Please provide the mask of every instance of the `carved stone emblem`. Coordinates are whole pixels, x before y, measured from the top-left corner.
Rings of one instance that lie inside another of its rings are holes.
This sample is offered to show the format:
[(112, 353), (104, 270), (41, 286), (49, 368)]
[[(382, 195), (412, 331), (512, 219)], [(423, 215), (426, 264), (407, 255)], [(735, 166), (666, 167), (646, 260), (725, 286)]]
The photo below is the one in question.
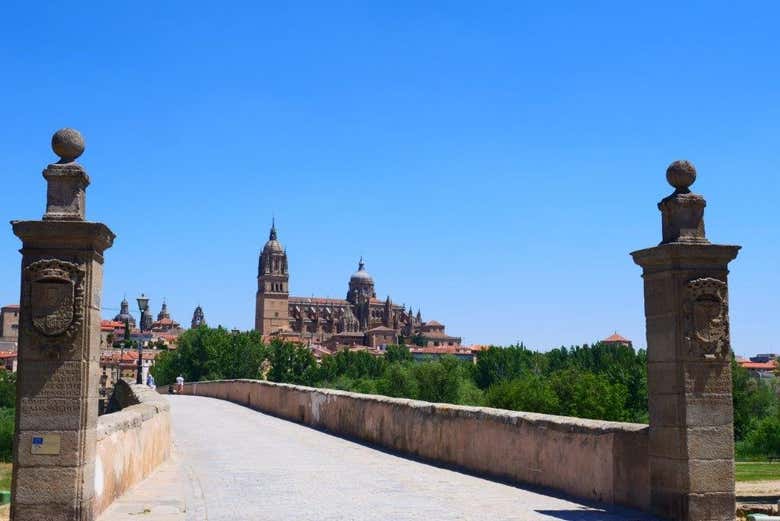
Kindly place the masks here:
[(686, 297), (684, 302), (685, 326), (685, 338), (688, 343), (690, 355), (696, 358), (723, 359), (729, 354), (730, 348), (728, 309), (727, 286), (725, 282), (712, 278), (702, 278), (688, 282), (686, 289)]
[(26, 268), (30, 285), (31, 318), (33, 327), (42, 335), (52, 337), (63, 335), (71, 335), (77, 330), (83, 319), (83, 302), (84, 298), (83, 277), (83, 271), (77, 264), (58, 260), (53, 259), (36, 261)]

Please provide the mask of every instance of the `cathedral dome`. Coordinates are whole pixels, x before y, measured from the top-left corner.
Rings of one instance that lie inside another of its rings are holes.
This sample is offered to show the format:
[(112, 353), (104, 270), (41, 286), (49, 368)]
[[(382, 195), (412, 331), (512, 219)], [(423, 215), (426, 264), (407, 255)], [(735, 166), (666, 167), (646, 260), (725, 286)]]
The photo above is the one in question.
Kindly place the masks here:
[(264, 251), (279, 252), (283, 252), (283, 248), (281, 244), (278, 240), (274, 239), (268, 240), (264, 247)]
[(272, 227), (270, 232), (269, 239), (266, 243), (263, 249), (264, 252), (277, 252), (282, 253), (284, 250), (281, 244), (277, 238), (277, 232), (275, 227), (275, 223), (272, 223)]
[(373, 284), (373, 279), (369, 273), (365, 269), (365, 264), (361, 256), (358, 271), (354, 272), (350, 278), (350, 282), (364, 283), (368, 283)]
[(129, 323), (131, 328), (135, 328), (136, 324), (134, 317), (130, 314), (129, 309), (129, 303), (125, 297), (120, 304), (120, 313), (114, 317), (114, 321), (121, 322), (122, 324)]

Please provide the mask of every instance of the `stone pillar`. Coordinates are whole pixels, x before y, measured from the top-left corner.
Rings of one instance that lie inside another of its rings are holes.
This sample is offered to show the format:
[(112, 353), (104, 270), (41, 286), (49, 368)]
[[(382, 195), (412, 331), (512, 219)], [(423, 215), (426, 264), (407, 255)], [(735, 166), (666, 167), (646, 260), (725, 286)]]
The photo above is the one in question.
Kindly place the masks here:
[(46, 212), (41, 221), (13, 221), (13, 231), (22, 241), (22, 263), (17, 391), (11, 519), (19, 521), (88, 521), (93, 519), (92, 502), (95, 490), (95, 453), (99, 392), (100, 331), (103, 252), (112, 245), (115, 236), (104, 224), (85, 221), (85, 190), (89, 183), (87, 173), (75, 160), (84, 150), (82, 135), (71, 129), (63, 129), (54, 134), (52, 146), (60, 161), (47, 167), (42, 174), (48, 183)]
[(649, 446), (652, 509), (657, 516), (680, 521), (732, 521), (735, 517), (733, 419), (727, 280), (728, 263), (737, 256), (739, 246), (711, 244), (705, 237), (703, 215), (706, 203), (703, 197), (690, 192), (689, 186), (697, 179), (694, 167), (686, 161), (676, 161), (667, 170), (667, 180), (675, 189), (674, 193), (662, 200), (658, 206), (662, 214), (663, 241), (657, 246), (632, 253), (634, 261), (643, 268), (647, 345), (648, 352)]

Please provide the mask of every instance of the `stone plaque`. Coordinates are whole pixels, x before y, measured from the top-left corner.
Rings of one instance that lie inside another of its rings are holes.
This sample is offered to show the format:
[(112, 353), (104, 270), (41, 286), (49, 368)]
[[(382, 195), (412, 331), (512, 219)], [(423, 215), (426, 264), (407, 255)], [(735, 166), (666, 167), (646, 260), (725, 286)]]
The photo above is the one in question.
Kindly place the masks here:
[(701, 278), (690, 281), (685, 288), (685, 298), (683, 306), (685, 330), (685, 339), (688, 343), (689, 353), (693, 358), (716, 359), (724, 359), (730, 351), (727, 287), (726, 283), (720, 280), (712, 278)]
[(31, 452), (34, 455), (59, 455), (61, 448), (61, 436), (58, 434), (47, 434), (43, 435), (32, 435)]
[(80, 325), (83, 319), (83, 306), (84, 294), (82, 269), (76, 264), (55, 259), (47, 259), (37, 261), (29, 265), (26, 270), (28, 276), (32, 323), (36, 331), (47, 337), (51, 337), (74, 333)]

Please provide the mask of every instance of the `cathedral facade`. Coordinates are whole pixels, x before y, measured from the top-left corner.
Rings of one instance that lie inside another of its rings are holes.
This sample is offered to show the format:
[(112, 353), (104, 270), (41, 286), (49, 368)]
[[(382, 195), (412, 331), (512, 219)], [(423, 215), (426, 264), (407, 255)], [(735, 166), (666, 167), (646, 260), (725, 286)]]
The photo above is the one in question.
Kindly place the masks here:
[(365, 268), (365, 264), (361, 257), (357, 271), (350, 276), (345, 299), (289, 296), (289, 275), (287, 254), (278, 239), (276, 227), (272, 225), (269, 237), (260, 255), (258, 266), (255, 321), (255, 329), (265, 337), (279, 337), (294, 340), (324, 344), (331, 347), (346, 346), (365, 346), (374, 347), (398, 342), (399, 337), (414, 338), (431, 345), (460, 345), (460, 338), (447, 336), (444, 332), (444, 326), (436, 322), (431, 322), (432, 327), (423, 322), (420, 311), (416, 313), (392, 302), (389, 296), (383, 300), (377, 298), (373, 279)]

